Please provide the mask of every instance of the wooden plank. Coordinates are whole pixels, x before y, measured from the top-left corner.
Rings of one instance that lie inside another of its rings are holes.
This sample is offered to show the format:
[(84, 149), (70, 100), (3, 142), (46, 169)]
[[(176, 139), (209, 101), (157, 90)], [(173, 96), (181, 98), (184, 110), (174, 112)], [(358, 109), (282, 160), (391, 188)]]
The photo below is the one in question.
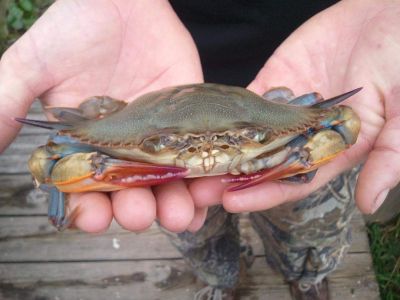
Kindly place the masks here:
[(168, 258), (176, 258), (180, 256), (173, 246), (170, 244), (165, 235), (161, 234), (155, 225), (145, 233), (137, 234), (121, 230), (119, 226), (115, 224), (106, 232), (102, 234), (89, 234), (78, 231), (68, 231), (60, 233), (56, 232), (44, 219), (39, 217), (35, 218), (32, 217), (26, 224), (25, 221), (20, 222), (20, 218), (0, 218), (0, 224), (12, 224), (13, 230), (8, 230), (0, 229), (1, 233), (0, 242), (0, 261), (4, 262), (9, 261), (80, 261), (85, 260), (90, 261), (120, 259), (139, 259)]
[(19, 215), (36, 215), (38, 214), (47, 215), (47, 194), (37, 189), (33, 188), (32, 178), (30, 174), (16, 174), (12, 175), (8, 174), (6, 175), (0, 175), (0, 216)]
[[(83, 263), (62, 263), (0, 264), (0, 293), (1, 299), (129, 299), (193, 299), (194, 292), (199, 289), (201, 285), (194, 277), (182, 260), (153, 260), (149, 261), (136, 261)], [(370, 263), (368, 254), (354, 254), (347, 256), (343, 265), (330, 278), (330, 287), (333, 300), (362, 299), (368, 300), (379, 299), (379, 296), (373, 273), (364, 263)], [(257, 258), (255, 263), (242, 280), (238, 291), (240, 299), (254, 299), (289, 300), (290, 298), (287, 286), (279, 275), (271, 271), (262, 258)], [(359, 271), (363, 271), (362, 276)]]
[(4, 152), (0, 157), (0, 174), (12, 174), (27, 173), (29, 172), (27, 163), (34, 149), (41, 145), (45, 144), (48, 138), (48, 134), (39, 135), (20, 135)]
[(49, 136), (50, 131), (42, 133), (33, 135), (34, 134), (20, 135), (18, 136), (2, 155), (2, 158), (11, 155), (25, 155), (29, 157), (33, 150), (39, 146), (45, 144)]
[[(113, 223), (109, 230), (101, 234), (90, 234), (74, 230), (59, 233), (48, 223), (46, 218), (41, 216), (29, 217), (0, 217), (0, 262), (47, 261), (81, 261), (86, 260), (90, 261), (120, 259), (143, 259), (174, 258), (181, 257), (165, 236), (159, 230), (155, 224), (144, 233), (137, 234), (122, 230), (117, 223)], [(355, 224), (354, 241), (349, 251), (354, 253), (363, 252), (368, 252), (369, 248), (361, 218), (355, 218), (353, 224)], [(256, 255), (263, 255), (263, 247), (261, 241), (246, 219), (241, 220), (241, 234), (253, 247)]]

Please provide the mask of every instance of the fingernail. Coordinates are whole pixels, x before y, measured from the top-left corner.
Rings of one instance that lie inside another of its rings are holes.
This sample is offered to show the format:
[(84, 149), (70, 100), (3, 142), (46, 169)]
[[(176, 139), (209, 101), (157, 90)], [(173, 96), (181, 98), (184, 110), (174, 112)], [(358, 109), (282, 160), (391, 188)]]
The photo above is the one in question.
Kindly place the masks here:
[(382, 191), (381, 191), (376, 198), (373, 204), (372, 213), (372, 214), (376, 212), (382, 204), (386, 198), (390, 190), (391, 189), (386, 189)]

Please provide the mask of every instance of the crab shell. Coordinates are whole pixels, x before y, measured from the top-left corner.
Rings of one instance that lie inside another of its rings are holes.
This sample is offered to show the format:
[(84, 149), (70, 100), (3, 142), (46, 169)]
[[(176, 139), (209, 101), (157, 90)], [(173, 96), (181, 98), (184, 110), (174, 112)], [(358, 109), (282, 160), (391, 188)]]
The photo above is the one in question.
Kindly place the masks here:
[(128, 105), (124, 102), (106, 96), (92, 97), (86, 100), (77, 108), (48, 108), (60, 122), (51, 122), (16, 118), (18, 122), (55, 130), (47, 144), (36, 148), (29, 161), (29, 168), (39, 188), (50, 192), (48, 216), (51, 223), (60, 230), (68, 227), (79, 212), (78, 207), (69, 213), (65, 193), (93, 191), (112, 191), (137, 186), (146, 186), (158, 184), (181, 178), (229, 174), (233, 175), (228, 181), (241, 183), (230, 187), (231, 191), (247, 188), (266, 180), (283, 179), (298, 182), (305, 182), (311, 180), (318, 167), (330, 160), (356, 142), (360, 126), (360, 120), (350, 107), (337, 104), (356, 93), (360, 88), (325, 101), (318, 93), (311, 93), (295, 98), (288, 88), (278, 88), (270, 91), (261, 97), (243, 88), (213, 84), (194, 84), (163, 89), (143, 95)]
[[(59, 159), (50, 167), (32, 156), (30, 167), (33, 175), (38, 181), (53, 184), (67, 181), (72, 177), (82, 178), (81, 173), (90, 173), (91, 178), (110, 182), (112, 178), (99, 175), (105, 167), (100, 170), (88, 153), (96, 153), (106, 159), (116, 158), (114, 167), (122, 162), (136, 162), (148, 164), (156, 167), (167, 166), (165, 173), (180, 173), (176, 177), (194, 177), (227, 174), (250, 174), (240, 179), (246, 181), (252, 179), (251, 174), (275, 168), (286, 162), (297, 146), (297, 153), (307, 149), (306, 159), (302, 161), (300, 167), (279, 170), (279, 179), (310, 171), (332, 158), (355, 142), (360, 128), (360, 121), (356, 114), (347, 106), (325, 107), (319, 103), (320, 97), (316, 93), (304, 95), (312, 100), (311, 105), (296, 105), (287, 89), (281, 89), (271, 97), (273, 101), (269, 101), (244, 88), (212, 84), (193, 84), (163, 89), (143, 95), (125, 107), (119, 107), (112, 113), (89, 118), (83, 115), (72, 118), (70, 111), (58, 108), (53, 111), (59, 119), (65, 120), (51, 127), (59, 130), (40, 154), (44, 156), (53, 156), (57, 153)], [(120, 175), (113, 172), (114, 183), (126, 183), (116, 185), (121, 188), (127, 187), (127, 178), (136, 178), (130, 182), (141, 182), (133, 169), (125, 172), (119, 168)], [(119, 189), (106, 186), (80, 189), (77, 185), (64, 189), (61, 184), (57, 187), (63, 191), (104, 190)], [(154, 182), (143, 180), (143, 186)], [(67, 150), (57, 150), (66, 145)], [(302, 142), (301, 137), (307, 137), (306, 141)], [(334, 126), (341, 130), (333, 130)]]

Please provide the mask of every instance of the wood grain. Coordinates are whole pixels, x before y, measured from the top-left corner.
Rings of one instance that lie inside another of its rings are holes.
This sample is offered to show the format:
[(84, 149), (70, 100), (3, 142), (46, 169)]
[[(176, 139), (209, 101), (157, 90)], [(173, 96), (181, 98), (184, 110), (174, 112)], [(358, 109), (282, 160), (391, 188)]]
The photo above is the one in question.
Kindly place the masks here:
[[(141, 299), (193, 299), (193, 293), (202, 286), (195, 278), (181, 259), (173, 260), (159, 260), (121, 261), (96, 262), (41, 263), (0, 264), (0, 291), (1, 299)], [(369, 260), (369, 254), (349, 254), (341, 268), (330, 277), (331, 300), (357, 299), (374, 300), (379, 298), (373, 273), (364, 263)], [(253, 266), (242, 280), (238, 292), (241, 299), (266, 299), (277, 300), (290, 299), (288, 288), (280, 276), (273, 272), (266, 264), (263, 258), (257, 258)], [(342, 267), (352, 264), (352, 268)]]

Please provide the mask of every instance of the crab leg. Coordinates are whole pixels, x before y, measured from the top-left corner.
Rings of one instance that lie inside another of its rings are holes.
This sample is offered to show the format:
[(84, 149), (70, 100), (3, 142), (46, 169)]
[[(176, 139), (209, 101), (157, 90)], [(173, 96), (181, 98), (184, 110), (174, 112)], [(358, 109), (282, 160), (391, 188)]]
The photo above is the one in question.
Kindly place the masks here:
[(45, 111), (52, 113), (54, 117), (61, 121), (70, 122), (74, 122), (78, 121), (87, 120), (100, 119), (106, 116), (114, 113), (124, 108), (127, 104), (126, 102), (119, 100), (106, 96), (94, 96), (87, 99), (80, 104), (78, 108), (62, 107), (55, 107), (47, 106)]
[(57, 230), (61, 231), (68, 227), (73, 221), (77, 215), (79, 211), (79, 207), (75, 208), (71, 213), (66, 213), (66, 193), (60, 192), (57, 188), (53, 187), (50, 190), (50, 196), (48, 210), (48, 218), (51, 224), (57, 228)]
[(274, 88), (266, 92), (263, 96), (264, 100), (272, 101), (278, 103), (291, 104), (295, 105), (306, 106), (313, 105), (323, 100), (322, 96), (318, 93), (315, 92), (302, 95), (296, 98), (293, 93), (290, 89), (283, 87), (278, 88)]
[(64, 227), (66, 223), (65, 220), (65, 194), (61, 192), (54, 187), (53, 186), (50, 190), (50, 196), (48, 210), (48, 217), (51, 223), (58, 229)]
[[(230, 191), (236, 191), (251, 187), (265, 181), (270, 180), (286, 179), (293, 182), (308, 182), (315, 174), (316, 169), (321, 165), (332, 159), (347, 148), (347, 146), (342, 136), (337, 132), (331, 129), (327, 129), (318, 132), (309, 139), (303, 136), (298, 137), (289, 143), (281, 153), (287, 154), (283, 161), (275, 166), (265, 169), (254, 174), (242, 175), (237, 179), (233, 178), (231, 182), (240, 181), (245, 182), (227, 189)], [(308, 175), (302, 173), (313, 172)]]
[(71, 213), (66, 213), (66, 194), (60, 191), (55, 187), (53, 185), (44, 183), (40, 183), (36, 180), (37, 187), (46, 192), (49, 193), (48, 210), (48, 218), (50, 223), (57, 228), (57, 230), (61, 231), (68, 227), (76, 217), (79, 211), (79, 207), (74, 208)]
[(322, 96), (318, 93), (315, 92), (311, 93), (305, 94), (294, 99), (289, 101), (288, 103), (290, 104), (304, 106), (308, 106), (313, 105), (323, 100)]
[(263, 98), (269, 101), (273, 101), (273, 102), (304, 106), (311, 106), (315, 108), (326, 108), (331, 107), (341, 102), (355, 94), (359, 92), (363, 88), (361, 87), (353, 90), (343, 94), (337, 96), (330, 99), (324, 100), (320, 94), (315, 92), (302, 95), (295, 98), (292, 91), (287, 88), (279, 87), (281, 88), (274, 88), (266, 92), (263, 96)]

